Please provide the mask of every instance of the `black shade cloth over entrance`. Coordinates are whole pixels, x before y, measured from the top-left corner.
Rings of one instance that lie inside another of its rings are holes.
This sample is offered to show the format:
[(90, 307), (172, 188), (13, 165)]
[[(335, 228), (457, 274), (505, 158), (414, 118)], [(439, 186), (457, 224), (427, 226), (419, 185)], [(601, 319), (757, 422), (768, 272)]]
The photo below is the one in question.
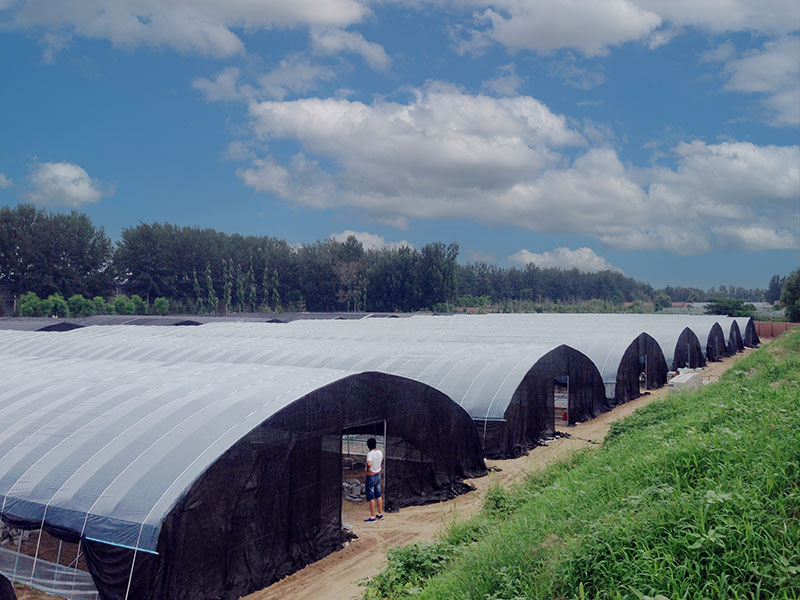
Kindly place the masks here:
[(644, 372), (646, 389), (657, 389), (666, 383), (668, 369), (662, 350), (656, 341), (646, 333), (641, 333), (627, 348), (619, 364), (616, 383), (614, 401), (617, 404), (625, 403), (640, 396), (640, 374)]

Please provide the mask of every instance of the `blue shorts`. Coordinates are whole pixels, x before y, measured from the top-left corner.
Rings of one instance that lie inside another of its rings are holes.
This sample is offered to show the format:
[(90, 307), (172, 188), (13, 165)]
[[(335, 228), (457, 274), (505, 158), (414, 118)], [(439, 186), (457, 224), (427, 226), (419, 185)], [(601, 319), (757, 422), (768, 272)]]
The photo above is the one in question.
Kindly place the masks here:
[(366, 500), (374, 500), (381, 497), (381, 490), (380, 486), (381, 480), (381, 474), (380, 473), (373, 475), (367, 475), (365, 480), (366, 494)]

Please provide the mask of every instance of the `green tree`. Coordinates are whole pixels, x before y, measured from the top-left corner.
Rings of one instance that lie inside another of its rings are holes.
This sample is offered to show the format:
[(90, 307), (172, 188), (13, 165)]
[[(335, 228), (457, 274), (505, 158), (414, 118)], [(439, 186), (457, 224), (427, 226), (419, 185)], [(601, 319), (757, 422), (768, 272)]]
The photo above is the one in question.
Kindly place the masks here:
[(94, 313), (94, 307), (91, 301), (85, 298), (80, 294), (73, 294), (67, 301), (70, 315), (74, 317), (78, 316), (79, 317), (88, 316)]
[(215, 291), (211, 267), (210, 263), (207, 262), (206, 269), (207, 304), (208, 312), (215, 313), (218, 309), (218, 299)]
[(272, 287), (272, 306), (276, 312), (280, 312), (282, 307), (281, 306), (281, 297), (279, 291), (279, 278), (277, 269), (273, 270), (272, 281), (271, 285)]
[(24, 293), (17, 301), (17, 311), (20, 316), (26, 317), (43, 316), (43, 310), (42, 301), (34, 291)]
[(148, 310), (147, 304), (145, 302), (138, 294), (133, 294), (129, 299), (132, 309), (132, 314), (138, 314), (142, 315), (147, 314)]
[(656, 296), (654, 300), (654, 305), (656, 311), (665, 309), (663, 308), (668, 308), (672, 306), (672, 300), (667, 294), (663, 292), (659, 292)]
[(257, 307), (257, 288), (256, 284), (252, 257), (251, 257), (249, 270), (247, 276), (248, 302), (248, 310), (251, 312), (255, 312)]
[(112, 301), (112, 305), (114, 312), (113, 314), (122, 315), (128, 315), (133, 314), (134, 310), (134, 305), (129, 298), (125, 295), (116, 295)]
[(232, 295), (233, 283), (232, 262), (223, 258), (222, 261), (223, 285), (223, 297), (222, 301), (223, 307), (223, 314), (227, 314), (231, 311)]
[(198, 313), (204, 313), (204, 300), (202, 291), (197, 277), (196, 268), (193, 267), (193, 291), (195, 302), (195, 311)]
[(162, 316), (168, 314), (169, 310), (169, 300), (163, 297), (159, 297), (155, 299), (153, 306), (155, 313)]
[(236, 273), (235, 277), (236, 285), (236, 300), (235, 304), (237, 312), (244, 312), (247, 302), (246, 293), (247, 295), (246, 286), (246, 280), (245, 275), (239, 263), (236, 263)]
[(776, 274), (771, 277), (768, 287), (765, 293), (765, 301), (771, 304), (781, 299), (782, 289), (786, 280), (787, 279)]
[(800, 267), (787, 277), (784, 282), (781, 294), (781, 301), (785, 308), (787, 316), (790, 322), (800, 322)]
[(52, 294), (46, 299), (50, 306), (49, 314), (58, 317), (67, 317), (70, 315), (68, 303), (60, 294)]
[(100, 227), (95, 229), (87, 215), (74, 211), (68, 214), (48, 213), (29, 204), (23, 204), (14, 208), (0, 207), (0, 284), (6, 284), (15, 295), (32, 290), (42, 297), (56, 293), (69, 296), (79, 293), (86, 295), (104, 293), (112, 287), (114, 275), (112, 242)]
[(706, 314), (725, 315), (731, 317), (742, 317), (746, 316), (751, 317), (755, 316), (755, 306), (741, 299), (733, 298), (715, 298), (706, 308)]
[(100, 315), (108, 313), (108, 305), (103, 297), (99, 296), (95, 296), (91, 301), (93, 308), (93, 314), (97, 314)]

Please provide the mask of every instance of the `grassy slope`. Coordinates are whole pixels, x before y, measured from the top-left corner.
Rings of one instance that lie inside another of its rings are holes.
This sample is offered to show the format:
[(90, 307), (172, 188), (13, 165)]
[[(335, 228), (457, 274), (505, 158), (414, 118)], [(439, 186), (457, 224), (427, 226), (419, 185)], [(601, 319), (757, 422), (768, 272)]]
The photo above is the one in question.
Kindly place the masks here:
[(492, 489), (478, 518), (452, 527), (440, 542), (397, 549), (390, 553), (390, 566), (367, 585), (365, 598), (441, 598), (493, 600), (519, 600), (523, 598), (669, 599), (800, 598), (800, 331), (793, 332), (738, 363), (720, 382), (696, 392), (655, 402), (613, 427), (602, 449), (586, 451), (511, 490)]

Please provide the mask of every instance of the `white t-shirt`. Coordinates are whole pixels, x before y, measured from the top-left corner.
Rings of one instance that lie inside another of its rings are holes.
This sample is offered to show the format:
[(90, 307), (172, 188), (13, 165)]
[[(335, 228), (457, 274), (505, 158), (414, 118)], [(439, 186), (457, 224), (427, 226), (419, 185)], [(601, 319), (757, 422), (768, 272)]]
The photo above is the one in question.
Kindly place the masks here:
[(374, 450), (370, 450), (367, 455), (366, 460), (369, 465), (368, 469), (373, 473), (380, 473), (382, 465), (383, 455), (381, 450), (376, 449)]

